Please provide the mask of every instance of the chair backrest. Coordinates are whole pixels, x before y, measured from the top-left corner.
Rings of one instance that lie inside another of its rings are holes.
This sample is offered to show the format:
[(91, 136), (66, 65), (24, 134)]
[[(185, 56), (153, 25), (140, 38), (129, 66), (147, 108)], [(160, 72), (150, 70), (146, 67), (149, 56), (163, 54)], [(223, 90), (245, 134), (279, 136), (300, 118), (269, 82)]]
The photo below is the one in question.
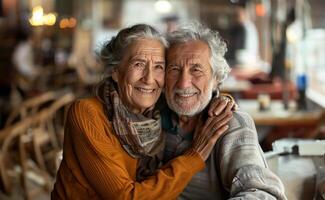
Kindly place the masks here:
[(14, 124), (4, 128), (3, 130), (0, 130), (0, 144), (5, 140), (3, 139), (8, 139), (8, 137), (15, 137), (28, 128), (49, 118), (53, 116), (56, 112), (58, 110), (64, 106), (72, 102), (75, 98), (75, 97), (71, 92), (65, 94), (55, 101), (47, 108), (43, 109), (38, 112), (27, 117), (17, 123)]
[(5, 127), (7, 127), (15, 122), (16, 122), (25, 118), (30, 115), (34, 114), (39, 110), (45, 105), (51, 103), (51, 102), (56, 100), (61, 97), (61, 96), (70, 92), (69, 89), (63, 89), (61, 90), (55, 91), (51, 91), (44, 93), (32, 98), (28, 99), (21, 103), (21, 105), (14, 109), (13, 110), (9, 115), (7, 121), (6, 119)]
[(31, 134), (32, 130), (42, 126), (48, 121), (52, 119), (56, 115), (57, 111), (71, 103), (75, 98), (74, 93), (68, 92), (70, 93), (66, 93), (52, 103), (46, 108), (42, 109), (36, 113), (32, 114), (27, 117), (16, 123), (6, 127), (0, 131), (0, 148), (1, 146), (0, 153), (0, 189), (10, 194), (11, 188), (11, 182), (9, 177), (7, 173), (8, 169), (5, 162), (11, 159), (9, 154), (10, 152), (10, 148), (17, 140), (21, 139), (21, 136)]

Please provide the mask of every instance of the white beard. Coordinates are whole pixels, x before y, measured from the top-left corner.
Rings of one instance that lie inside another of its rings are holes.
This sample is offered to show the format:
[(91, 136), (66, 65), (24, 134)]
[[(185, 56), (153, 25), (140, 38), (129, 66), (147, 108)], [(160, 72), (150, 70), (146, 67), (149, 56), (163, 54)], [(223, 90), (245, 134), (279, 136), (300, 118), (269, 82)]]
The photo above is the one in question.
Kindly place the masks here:
[[(202, 112), (206, 107), (209, 103), (212, 97), (213, 89), (213, 87), (214, 85), (212, 80), (211, 82), (206, 93), (206, 96), (201, 96), (201, 97), (197, 103), (189, 109), (183, 108), (179, 105), (175, 99), (173, 99), (167, 95), (166, 96), (167, 103), (170, 109), (171, 109), (179, 115), (192, 116), (196, 115)], [(175, 96), (175, 93), (177, 92), (173, 92), (173, 96)], [(183, 89), (186, 90), (192, 90), (190, 89)], [(177, 91), (181, 91), (183, 90), (179, 90)]]

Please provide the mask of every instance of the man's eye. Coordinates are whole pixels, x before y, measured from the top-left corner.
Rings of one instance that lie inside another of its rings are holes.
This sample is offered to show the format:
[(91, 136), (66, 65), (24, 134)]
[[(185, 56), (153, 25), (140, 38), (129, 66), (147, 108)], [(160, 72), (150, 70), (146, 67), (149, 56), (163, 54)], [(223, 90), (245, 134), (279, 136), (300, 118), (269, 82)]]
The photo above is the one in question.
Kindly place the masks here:
[(195, 72), (201, 72), (202, 71), (202, 67), (198, 64), (194, 64), (192, 67), (192, 71)]
[(201, 68), (201, 65), (199, 64), (194, 64), (193, 63), (192, 68)]

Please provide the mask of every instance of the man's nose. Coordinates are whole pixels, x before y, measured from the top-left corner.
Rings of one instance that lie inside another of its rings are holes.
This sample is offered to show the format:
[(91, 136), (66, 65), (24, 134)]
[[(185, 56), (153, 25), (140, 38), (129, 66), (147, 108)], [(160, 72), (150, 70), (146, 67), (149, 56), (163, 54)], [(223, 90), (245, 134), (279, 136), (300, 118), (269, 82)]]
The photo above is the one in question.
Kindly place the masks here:
[(188, 88), (192, 86), (191, 84), (192, 84), (191, 76), (189, 72), (185, 70), (183, 70), (178, 78), (180, 79), (177, 82), (178, 89), (179, 88)]

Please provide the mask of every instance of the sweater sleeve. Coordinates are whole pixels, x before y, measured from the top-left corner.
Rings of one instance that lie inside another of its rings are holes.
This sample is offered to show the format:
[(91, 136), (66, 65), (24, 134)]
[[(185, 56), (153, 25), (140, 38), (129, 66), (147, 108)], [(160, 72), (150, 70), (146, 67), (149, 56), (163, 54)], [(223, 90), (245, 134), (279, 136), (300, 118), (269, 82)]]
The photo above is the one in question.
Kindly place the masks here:
[(234, 118), (230, 123), (230, 129), (223, 139), (221, 151), (221, 170), (223, 185), (230, 193), (230, 200), (259, 199), (265, 199), (269, 200), (274, 199), (285, 200), (284, 189), (282, 182), (268, 167), (261, 148), (258, 142), (258, 138), (253, 119), (248, 114), (238, 111), (234, 113)]
[(121, 149), (119, 142), (115, 138), (111, 124), (104, 126), (108, 122), (100, 111), (90, 104), (86, 102), (79, 101), (73, 104), (70, 109), (68, 116), (66, 133), (70, 135), (73, 147), (78, 160), (85, 176), (91, 186), (96, 192), (100, 196), (105, 199), (174, 199), (179, 195), (195, 173), (203, 169), (205, 165), (199, 154), (195, 152), (178, 157), (165, 165), (152, 176), (141, 182), (137, 182), (131, 176), (129, 171), (131, 163), (127, 163), (123, 157), (126, 154)]

